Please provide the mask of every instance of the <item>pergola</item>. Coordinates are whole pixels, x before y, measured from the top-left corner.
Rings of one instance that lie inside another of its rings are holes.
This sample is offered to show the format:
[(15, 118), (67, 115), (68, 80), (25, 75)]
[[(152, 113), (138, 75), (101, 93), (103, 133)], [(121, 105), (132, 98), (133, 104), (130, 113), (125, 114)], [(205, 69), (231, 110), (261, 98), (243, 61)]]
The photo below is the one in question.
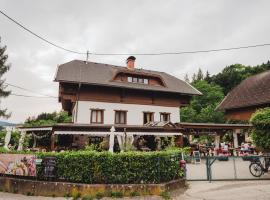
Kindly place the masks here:
[(114, 143), (114, 136), (116, 136), (121, 150), (127, 137), (132, 144), (135, 136), (143, 136), (150, 135), (160, 137), (166, 137), (179, 136), (183, 135), (182, 133), (183, 129), (178, 127), (174, 124), (170, 122), (160, 123), (162, 122), (156, 122), (140, 126), (136, 125), (124, 125), (106, 124), (108, 125), (100, 124), (84, 124), (66, 123), (56, 124), (51, 126), (33, 127), (20, 127), (18, 128), (21, 133), (21, 136), (18, 150), (22, 150), (22, 145), (26, 134), (32, 134), (36, 137), (42, 137), (43, 134), (50, 134), (51, 140), (51, 145), (50, 149), (55, 151), (55, 142), (56, 138), (60, 135), (79, 135), (96, 136), (103, 137), (110, 136), (110, 150), (112, 151)]
[(250, 124), (228, 124), (208, 123), (188, 123), (183, 122), (179, 123), (175, 123), (178, 127), (183, 129), (183, 134), (192, 137), (192, 135), (213, 135), (215, 138), (215, 147), (219, 147), (218, 146), (220, 142), (220, 136), (225, 134), (226, 132), (231, 131), (232, 131), (233, 135), (233, 143), (235, 148), (238, 148), (238, 137), (237, 135), (241, 133), (241, 129), (245, 136), (245, 140), (248, 136), (248, 133), (249, 129), (253, 126)]
[(238, 139), (237, 135), (241, 133), (245, 133), (245, 137), (248, 137), (248, 130), (253, 126), (249, 124), (225, 124), (203, 123), (188, 123), (180, 122), (182, 123), (160, 122), (154, 122), (139, 126), (137, 125), (126, 125), (104, 124), (87, 124), (65, 123), (56, 124), (51, 126), (31, 127), (16, 127), (21, 132), (21, 136), (19, 142), (18, 150), (23, 150), (23, 142), (26, 134), (32, 134), (34, 137), (34, 144), (36, 144), (36, 139), (44, 137), (49, 135), (51, 138), (51, 144), (50, 149), (55, 151), (55, 142), (56, 138), (60, 135), (79, 135), (96, 136), (103, 137), (110, 136), (110, 150), (112, 150), (114, 143), (113, 139), (116, 135), (120, 148), (122, 146), (127, 136), (132, 142), (135, 138), (133, 137), (150, 135), (158, 137), (166, 137), (179, 136), (179, 141), (176, 143), (183, 144), (181, 135), (186, 135), (190, 138), (194, 135), (210, 135), (215, 137), (215, 146), (218, 147), (220, 140), (220, 136), (225, 134), (228, 131), (232, 131), (233, 135), (234, 145), (235, 148), (238, 148)]

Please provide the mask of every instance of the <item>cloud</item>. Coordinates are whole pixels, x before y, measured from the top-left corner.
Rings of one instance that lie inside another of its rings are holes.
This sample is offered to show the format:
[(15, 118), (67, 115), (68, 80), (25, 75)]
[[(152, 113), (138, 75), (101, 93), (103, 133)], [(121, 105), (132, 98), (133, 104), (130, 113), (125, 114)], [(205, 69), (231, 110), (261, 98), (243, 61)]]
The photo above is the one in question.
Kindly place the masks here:
[[(202, 1), (190, 0), (186, 1), (172, 0), (167, 1), (161, 0), (114, 0), (110, 1), (100, 0), (82, 0), (74, 1), (70, 0), (44, 1), (26, 0), (22, 1), (8, 0), (0, 0), (1, 9), (9, 15), (16, 19), (35, 32), (63, 47), (85, 52), (87, 51), (101, 53), (148, 53), (201, 50), (264, 43), (269, 43), (270, 27), (266, 25), (270, 20), (269, 1), (233, 0), (214, 0)], [(12, 23), (0, 15), (0, 34), (3, 44), (8, 46), (9, 62), (13, 64), (11, 69), (5, 76), (8, 82), (47, 94), (58, 96), (58, 85), (53, 80), (57, 65), (67, 62), (73, 59), (85, 59), (84, 55), (71, 54), (57, 49), (39, 40)], [(141, 68), (166, 71), (182, 79), (187, 72), (190, 76), (201, 67), (205, 73), (208, 69), (211, 74), (217, 73), (225, 66), (236, 63), (241, 63), (247, 65), (256, 65), (269, 60), (269, 53), (270, 47), (261, 47), (261, 48), (189, 55), (155, 56), (137, 56), (136, 65)], [(19, 122), (23, 121), (29, 116), (35, 115), (41, 112), (59, 110), (62, 106), (54, 99), (41, 99), (16, 97), (12, 96), (3, 100), (1, 106), (6, 106), (13, 114), (9, 121)], [(96, 56), (90, 55), (91, 61), (120, 65), (125, 65), (126, 56)], [(26, 94), (26, 92), (11, 88), (16, 93)]]

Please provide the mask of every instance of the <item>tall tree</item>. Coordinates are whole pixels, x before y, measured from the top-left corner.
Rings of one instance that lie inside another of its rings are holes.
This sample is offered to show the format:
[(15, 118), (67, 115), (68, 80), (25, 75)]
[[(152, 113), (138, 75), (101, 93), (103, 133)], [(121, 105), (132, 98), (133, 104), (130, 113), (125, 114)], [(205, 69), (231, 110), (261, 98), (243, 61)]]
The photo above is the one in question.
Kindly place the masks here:
[(197, 75), (197, 81), (200, 81), (204, 79), (204, 76), (202, 70), (199, 68)]
[(204, 94), (201, 96), (195, 96), (188, 107), (182, 108), (180, 113), (181, 121), (186, 122), (203, 122), (201, 123), (211, 122), (220, 123), (225, 122), (224, 115), (224, 113), (219, 111), (215, 111), (216, 106), (220, 103), (224, 96), (222, 89), (220, 86), (214, 84), (210, 84), (203, 80), (199, 81), (197, 81), (191, 84), (196, 88)]
[(186, 72), (184, 79), (185, 81), (189, 83), (190, 82), (188, 74)]
[[(1, 47), (1, 37), (0, 39), (0, 98), (4, 98), (9, 96), (10, 93), (11, 92), (6, 90), (5, 79), (3, 79), (3, 75), (10, 69), (10, 64), (7, 64), (8, 55), (6, 53), (5, 55), (6, 47), (6, 46)], [(0, 117), (7, 118), (10, 116), (10, 113), (8, 113), (6, 108), (0, 108)]]

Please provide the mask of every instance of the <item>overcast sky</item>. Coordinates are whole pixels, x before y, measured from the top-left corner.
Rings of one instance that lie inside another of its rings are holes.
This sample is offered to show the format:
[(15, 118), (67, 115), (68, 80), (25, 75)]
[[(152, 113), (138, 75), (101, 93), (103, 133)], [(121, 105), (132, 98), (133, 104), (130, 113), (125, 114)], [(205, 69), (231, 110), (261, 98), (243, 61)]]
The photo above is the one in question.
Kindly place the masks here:
[[(27, 0), (0, 0), (0, 9), (10, 16), (17, 20), (36, 33), (64, 47), (78, 51), (85, 51), (104, 53), (146, 53), (201, 50), (215, 48), (222, 48), (266, 43), (270, 43), (270, 1), (254, 0), (199, 0), (195, 1), (189, 0), (184, 1), (176, 0), (98, 0), (94, 1), (88, 0), (53, 0), (49, 1)], [(49, 45), (31, 35), (0, 15), (0, 35), (2, 39), (1, 45), (7, 45), (7, 51), (12, 68), (5, 76), (7, 82), (13, 84), (49, 95), (58, 96), (58, 84), (53, 81), (57, 65), (76, 59), (85, 59), (85, 56), (65, 52)], [(190, 76), (200, 68), (204, 71), (208, 70), (211, 74), (218, 73), (227, 65), (238, 63), (249, 65), (255, 65), (263, 63), (270, 59), (270, 47), (256, 48), (226, 52), (204, 53), (189, 55), (151, 56), (137, 56), (136, 67), (164, 71), (182, 79), (187, 72)], [(56, 99), (27, 98), (23, 97), (10, 96), (1, 102), (1, 107), (7, 107), (13, 114), (8, 121), (15, 122), (22, 122), (29, 116), (33, 116), (39, 113), (60, 110), (61, 106)], [(126, 56), (90, 56), (90, 61), (121, 65), (125, 65)], [(9, 87), (15, 94), (36, 95), (36, 94)]]

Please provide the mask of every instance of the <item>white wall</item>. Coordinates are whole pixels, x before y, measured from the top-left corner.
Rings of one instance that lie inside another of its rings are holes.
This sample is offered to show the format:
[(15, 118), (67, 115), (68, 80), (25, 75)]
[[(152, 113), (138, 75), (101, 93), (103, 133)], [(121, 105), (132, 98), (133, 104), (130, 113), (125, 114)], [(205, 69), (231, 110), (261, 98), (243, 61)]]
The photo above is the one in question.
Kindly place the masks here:
[[(75, 123), (80, 123), (89, 124), (90, 122), (90, 109), (104, 109), (104, 124), (114, 124), (115, 112), (115, 110), (127, 110), (127, 124), (130, 125), (143, 125), (143, 112), (154, 112), (154, 121), (160, 121), (160, 112), (166, 112), (171, 113), (170, 117), (172, 123), (180, 122), (180, 114), (179, 107), (169, 107), (149, 105), (126, 104), (120, 103), (92, 102), (94, 101), (79, 101), (78, 103), (78, 112), (77, 121), (74, 120)], [(76, 109), (77, 108), (75, 105), (74, 109)]]

